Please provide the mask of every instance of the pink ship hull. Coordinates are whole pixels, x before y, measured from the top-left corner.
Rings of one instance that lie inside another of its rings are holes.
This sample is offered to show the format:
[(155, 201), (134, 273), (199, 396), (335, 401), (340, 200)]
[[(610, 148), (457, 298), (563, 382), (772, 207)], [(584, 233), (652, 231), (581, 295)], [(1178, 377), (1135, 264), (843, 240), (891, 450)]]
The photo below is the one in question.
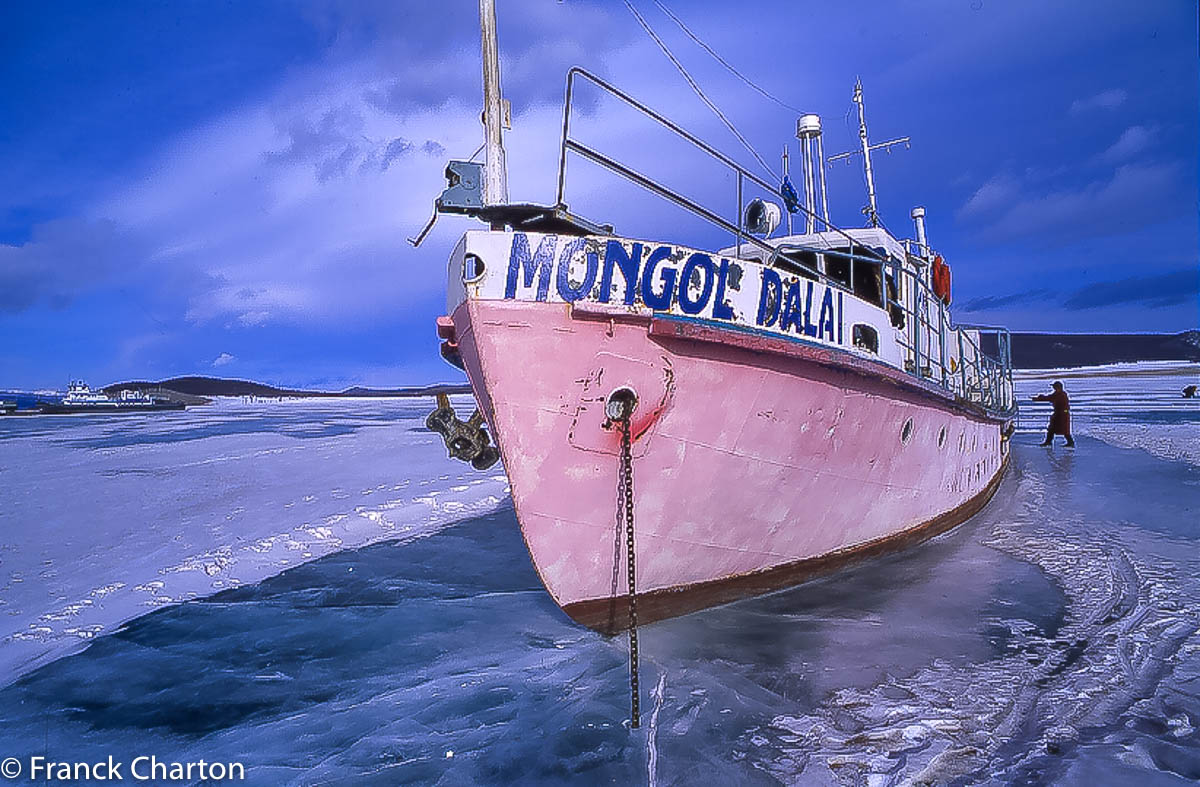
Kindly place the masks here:
[(627, 593), (622, 534), (617, 531), (616, 507), (619, 435), (603, 427), (604, 399), (625, 384), (638, 392), (633, 453), (639, 616), (644, 623), (788, 586), (843, 563), (923, 540), (964, 521), (988, 501), (1008, 464), (1003, 424), (888, 366), (799, 341), (749, 334), (698, 322), (573, 310), (569, 304), (467, 299), (453, 314), (456, 339), (472, 384), (503, 457), (520, 526), (536, 570), (555, 601), (577, 622), (609, 632), (626, 627), (625, 605), (612, 600)]

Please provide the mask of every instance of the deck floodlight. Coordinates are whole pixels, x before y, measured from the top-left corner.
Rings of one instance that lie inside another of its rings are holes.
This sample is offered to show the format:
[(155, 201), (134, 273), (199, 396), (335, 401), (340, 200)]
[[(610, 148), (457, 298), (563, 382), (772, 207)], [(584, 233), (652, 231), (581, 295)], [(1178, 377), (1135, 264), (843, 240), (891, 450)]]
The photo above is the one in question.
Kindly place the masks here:
[(744, 217), (744, 227), (746, 231), (752, 234), (768, 236), (779, 226), (782, 215), (781, 207), (774, 203), (755, 198), (747, 206)]

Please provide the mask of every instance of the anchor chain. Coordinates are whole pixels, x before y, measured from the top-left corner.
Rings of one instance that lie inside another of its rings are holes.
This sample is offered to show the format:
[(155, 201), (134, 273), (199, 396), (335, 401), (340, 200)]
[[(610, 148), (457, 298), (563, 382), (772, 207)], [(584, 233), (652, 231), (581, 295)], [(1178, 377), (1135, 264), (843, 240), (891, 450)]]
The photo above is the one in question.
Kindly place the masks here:
[(630, 412), (618, 421), (621, 438), (621, 462), (618, 475), (618, 494), (622, 505), (620, 513), (624, 523), (626, 538), (628, 577), (630, 672), (631, 696), (631, 728), (640, 727), (638, 622), (637, 613), (637, 597), (635, 579), (634, 508)]

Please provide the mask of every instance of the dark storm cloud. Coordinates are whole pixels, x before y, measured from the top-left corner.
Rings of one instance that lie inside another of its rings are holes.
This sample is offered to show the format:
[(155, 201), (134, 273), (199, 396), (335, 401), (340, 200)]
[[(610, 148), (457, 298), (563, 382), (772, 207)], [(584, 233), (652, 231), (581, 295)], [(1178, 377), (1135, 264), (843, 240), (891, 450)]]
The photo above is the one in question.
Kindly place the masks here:
[(381, 164), (381, 168), (385, 169), (394, 161), (407, 155), (412, 151), (414, 147), (413, 143), (406, 139), (402, 138), (396, 138), (389, 142), (383, 152)]
[(1043, 288), (1035, 288), (1016, 293), (1005, 295), (990, 295), (973, 298), (963, 303), (959, 308), (966, 312), (974, 312), (985, 311), (1015, 304), (1047, 300), (1055, 295), (1053, 291)]
[[(1162, 274), (1095, 283), (1078, 289), (1063, 297), (1061, 306), (1072, 311), (1120, 305), (1139, 305), (1148, 308), (1157, 308), (1197, 301), (1200, 296), (1200, 272), (1195, 269), (1183, 269)], [(1047, 288), (1036, 288), (1004, 295), (989, 295), (972, 298), (958, 306), (964, 312), (988, 311), (1009, 306), (1052, 300), (1063, 295)]]
[[(1116, 167), (1111, 176), (1078, 185), (1041, 190), (1007, 176), (998, 176), (983, 184), (959, 211), (959, 217), (977, 226), (978, 238), (991, 241), (1041, 237), (1052, 245), (1061, 245), (1081, 238), (1116, 235), (1134, 231), (1148, 223), (1177, 216), (1187, 207), (1189, 190), (1194, 189), (1194, 182), (1184, 176), (1184, 168), (1175, 163), (1149, 163), (1137, 162)], [(1113, 147), (1129, 147), (1119, 140)]]
[(145, 250), (129, 234), (120, 232), (111, 221), (60, 220), (37, 225), (29, 242), (19, 245), (0, 245), (0, 312), (17, 313), (43, 302), (59, 309), (69, 305), (76, 296), (112, 278), (116, 273), (136, 268), (145, 257)]
[(1113, 281), (1096, 283), (1083, 287), (1064, 300), (1063, 307), (1072, 310), (1081, 310), (1109, 306), (1131, 304), (1152, 308), (1157, 308), (1197, 301), (1200, 296), (1200, 273), (1195, 267), (1152, 276), (1134, 277)]
[(334, 177), (345, 174), (351, 165), (367, 152), (365, 142), (362, 136), (363, 120), (358, 112), (348, 107), (336, 107), (325, 111), (318, 117), (313, 119), (301, 117), (293, 118), (284, 130), (288, 140), (287, 146), (281, 150), (267, 153), (264, 157), (268, 161), (288, 164), (309, 163), (313, 165), (319, 181), (323, 183)]
[[(361, 171), (385, 171), (396, 162), (410, 155), (416, 148), (416, 144), (402, 136), (389, 139), (371, 139), (363, 133), (364, 122), (361, 114), (347, 106), (328, 110), (313, 119), (295, 117), (283, 130), (289, 141), (283, 149), (265, 154), (266, 161), (287, 164), (312, 164), (320, 184), (346, 175), (357, 162)], [(426, 140), (420, 148), (428, 155), (444, 153), (443, 147), (434, 140)]]

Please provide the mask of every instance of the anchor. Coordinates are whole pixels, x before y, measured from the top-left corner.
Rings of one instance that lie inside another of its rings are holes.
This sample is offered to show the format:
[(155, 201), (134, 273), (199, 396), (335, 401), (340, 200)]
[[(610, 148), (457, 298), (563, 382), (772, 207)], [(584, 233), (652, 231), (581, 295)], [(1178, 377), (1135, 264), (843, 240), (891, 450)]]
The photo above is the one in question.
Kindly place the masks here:
[(464, 422), (458, 418), (449, 401), (448, 394), (437, 393), (437, 408), (426, 419), (427, 428), (441, 435), (449, 452), (449, 456), (471, 464), (476, 470), (486, 470), (496, 463), (500, 457), (499, 452), (491, 443), (490, 435), (484, 430), (484, 417), (477, 407), (468, 421)]

